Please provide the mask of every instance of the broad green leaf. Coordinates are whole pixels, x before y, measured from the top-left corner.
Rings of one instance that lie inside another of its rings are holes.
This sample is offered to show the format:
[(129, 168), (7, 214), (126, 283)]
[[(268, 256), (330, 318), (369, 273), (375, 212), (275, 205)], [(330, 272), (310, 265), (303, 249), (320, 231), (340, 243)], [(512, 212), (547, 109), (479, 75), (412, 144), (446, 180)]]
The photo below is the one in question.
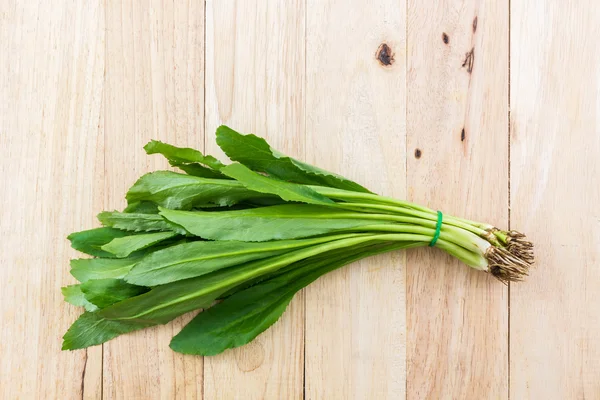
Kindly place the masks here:
[(65, 301), (75, 306), (84, 307), (88, 311), (95, 311), (99, 308), (87, 300), (86, 299), (81, 289), (81, 285), (77, 284), (63, 287), (61, 289)]
[(335, 204), (332, 200), (303, 185), (296, 184), (273, 179), (254, 172), (242, 164), (235, 163), (222, 168), (221, 172), (226, 175), (233, 178), (244, 185), (247, 189), (262, 193), (275, 195), (287, 201), (301, 202), (312, 204)]
[(154, 325), (150, 323), (135, 321), (113, 321), (103, 318), (96, 312), (85, 312), (74, 322), (63, 337), (63, 341), (62, 350), (71, 350), (80, 349), (101, 344), (120, 335), (148, 327)]
[(148, 154), (161, 154), (171, 162), (180, 163), (195, 163), (200, 164), (206, 168), (217, 173), (225, 165), (214, 157), (209, 155), (203, 155), (200, 151), (190, 148), (184, 148), (178, 147), (158, 141), (153, 140), (146, 144), (144, 148)]
[(102, 249), (102, 246), (110, 242), (114, 239), (124, 237), (132, 233), (112, 228), (104, 227), (102, 228), (97, 228), (70, 234), (67, 239), (71, 241), (71, 246), (78, 251), (98, 257), (115, 257), (114, 254), (108, 252)]
[(304, 205), (287, 204), (243, 210), (212, 212), (196, 211), (188, 212), (160, 208), (160, 214), (168, 220), (181, 226), (189, 232), (202, 238), (214, 240), (262, 241), (302, 238), (334, 232), (353, 230), (365, 226), (370, 226), (391, 222), (379, 220), (369, 219), (369, 214), (351, 212), (325, 207), (313, 205)]
[(188, 234), (183, 228), (182, 228), (166, 220), (161, 216), (157, 214), (137, 213), (123, 213), (115, 211), (111, 212), (104, 211), (97, 216), (100, 222), (105, 226), (111, 227), (128, 231), (140, 232), (161, 231), (172, 231), (182, 235)]
[(157, 232), (159, 233), (138, 234), (116, 238), (101, 247), (105, 251), (113, 254), (119, 258), (124, 258), (135, 252), (149, 247), (162, 241), (173, 237), (177, 235), (175, 232)]
[(354, 250), (344, 249), (346, 255), (337, 253), (335, 257), (328, 253), (323, 256), (308, 259), (295, 264), (295, 268), (283, 274), (236, 293), (212, 307), (200, 313), (172, 339), (170, 346), (173, 350), (181, 353), (210, 356), (218, 354), (227, 349), (241, 346), (248, 343), (278, 320), (295, 294), (300, 290), (324, 274), (366, 256), (415, 245), (410, 243), (402, 244), (370, 245), (370, 249), (362, 247)]
[[(209, 356), (218, 354), (227, 349), (241, 346), (248, 343), (278, 320), (284, 312), (295, 293), (283, 290), (270, 293), (268, 288), (260, 284), (241, 292), (202, 312), (189, 323), (170, 342), (171, 349), (180, 353)], [(259, 301), (259, 304), (245, 303), (239, 304), (246, 301)], [(259, 292), (257, 296), (247, 292)]]
[(188, 209), (208, 205), (229, 206), (248, 199), (266, 197), (263, 194), (246, 189), (241, 183), (228, 179), (213, 179), (197, 177), (168, 171), (157, 171), (143, 176), (130, 188), (126, 196), (128, 202), (149, 201), (170, 209)]
[(93, 279), (103, 279), (112, 278), (116, 279), (125, 277), (125, 276), (137, 262), (141, 260), (141, 256), (117, 259), (115, 258), (110, 259), (106, 258), (74, 259), (70, 261), (71, 269), (70, 273), (79, 281), (84, 282)]
[(154, 287), (147, 293), (119, 302), (100, 311), (101, 316), (110, 319), (119, 320), (138, 321), (148, 323), (165, 323), (184, 313), (209, 306), (215, 299), (232, 288), (257, 277), (274, 272), (286, 266), (303, 259), (329, 251), (371, 241), (371, 237), (367, 235), (356, 235), (356, 237), (347, 238), (312, 246), (302, 249), (233, 267), (222, 269), (206, 275)]
[(272, 176), (283, 180), (303, 184), (323, 186), (361, 192), (369, 192), (369, 190), (356, 183), (336, 174), (308, 164), (287, 156), (274, 149), (263, 139), (252, 134), (243, 135), (223, 125), (217, 128), (216, 138), (217, 143), (229, 158), (234, 161), (238, 161), (254, 171), (267, 173)]
[(121, 279), (101, 279), (97, 280), (89, 280), (86, 282), (81, 284), (81, 290), (83, 293), (86, 300), (101, 309), (121, 301), (144, 293), (150, 290), (149, 288), (130, 284)]
[(173, 246), (149, 254), (133, 267), (125, 278), (126, 281), (137, 285), (150, 286), (155, 286), (203, 275), (225, 268), (255, 260), (269, 257), (313, 245), (344, 238), (353, 237), (353, 235), (337, 235), (311, 239), (287, 240), (267, 242), (208, 241), (200, 241)]

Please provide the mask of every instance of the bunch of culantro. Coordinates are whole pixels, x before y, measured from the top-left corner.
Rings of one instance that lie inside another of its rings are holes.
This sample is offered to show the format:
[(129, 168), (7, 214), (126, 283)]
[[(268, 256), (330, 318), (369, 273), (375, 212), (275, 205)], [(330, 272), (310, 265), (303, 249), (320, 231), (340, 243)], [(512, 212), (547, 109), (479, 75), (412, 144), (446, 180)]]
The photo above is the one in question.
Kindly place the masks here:
[(455, 217), (415, 204), (375, 194), (362, 186), (343, 177), (286, 156), (270, 147), (266, 141), (254, 135), (242, 135), (223, 125), (216, 132), (217, 143), (233, 162), (227, 165), (194, 149), (176, 147), (155, 140), (144, 146), (147, 154), (161, 154), (184, 173), (157, 171), (142, 176), (126, 193), (128, 205), (123, 211), (102, 212), (97, 216), (104, 227), (74, 233), (69, 236), (73, 248), (94, 257), (71, 260), (71, 273), (80, 283), (62, 289), (66, 301), (86, 309), (64, 336), (63, 349), (78, 349), (100, 344), (122, 334), (167, 322), (187, 312), (203, 309), (170, 342), (172, 350), (188, 354), (211, 355), (248, 343), (277, 320), (297, 292), (324, 274), (361, 258), (390, 251), (433, 245), (475, 269), (489, 273), (504, 283), (522, 280), (533, 262), (532, 244), (519, 232), (500, 230), (491, 225)]

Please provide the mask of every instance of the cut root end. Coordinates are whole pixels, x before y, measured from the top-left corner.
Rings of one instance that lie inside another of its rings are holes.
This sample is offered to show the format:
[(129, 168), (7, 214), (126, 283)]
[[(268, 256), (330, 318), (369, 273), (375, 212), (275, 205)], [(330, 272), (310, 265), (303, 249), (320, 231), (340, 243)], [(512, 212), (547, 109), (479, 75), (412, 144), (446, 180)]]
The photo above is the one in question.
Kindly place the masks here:
[[(533, 263), (533, 257), (532, 246), (528, 247), (523, 244), (516, 246), (516, 238), (512, 247), (502, 248), (492, 246), (486, 251), (485, 256), (488, 261), (489, 271), (492, 275), (505, 284), (509, 282), (514, 282), (523, 281), (525, 276), (528, 276), (528, 272)], [(522, 243), (531, 243), (522, 241)], [(523, 250), (527, 247), (527, 251)]]
[(525, 235), (519, 232), (515, 231), (509, 231), (507, 241), (507, 250), (513, 255), (518, 258), (523, 260), (529, 264), (532, 265), (534, 262), (533, 244), (525, 239)]

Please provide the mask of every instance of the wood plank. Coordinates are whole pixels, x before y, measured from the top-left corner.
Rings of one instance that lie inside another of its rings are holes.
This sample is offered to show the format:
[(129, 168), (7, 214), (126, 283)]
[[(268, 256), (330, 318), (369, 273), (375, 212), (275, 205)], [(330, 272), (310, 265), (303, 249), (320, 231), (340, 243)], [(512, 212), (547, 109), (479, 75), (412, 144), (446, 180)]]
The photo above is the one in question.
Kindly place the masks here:
[(600, 11), (596, 2), (589, 0), (574, 2), (511, 2), (511, 227), (529, 233), (535, 244), (537, 266), (525, 284), (511, 285), (511, 349), (510, 353), (511, 399), (596, 399), (600, 394), (600, 316), (600, 213), (598, 209), (600, 202), (600, 74)]
[[(271, 145), (283, 152), (304, 159), (304, 0), (289, 1), (284, 5), (275, 0), (261, 2), (208, 1), (206, 15), (206, 152), (223, 157), (215, 142), (213, 133), (221, 123), (245, 133), (254, 133), (267, 139)], [(205, 359), (205, 399), (302, 399), (303, 389), (303, 296), (298, 294), (279, 321), (248, 345)]]
[[(408, 4), (407, 147), (408, 199), (454, 215), (487, 222), (506, 229), (508, 221), (508, 125), (508, 2), (449, 1), (424, 6), (422, 2), (410, 0)], [(408, 253), (407, 285), (408, 335), (407, 343), (408, 375), (407, 397), (411, 399), (434, 398), (454, 399), (459, 398), (508, 398), (508, 326), (507, 289), (491, 276), (472, 270), (441, 252), (423, 249)]]
[[(385, 0), (369, 6), (363, 1), (315, 0), (307, 2), (306, 154), (308, 162), (344, 175), (365, 185), (376, 192), (401, 198), (405, 197), (405, 45), (405, 3)], [(306, 289), (306, 366), (305, 375), (306, 399), (399, 399), (405, 396), (405, 254), (400, 252), (365, 260), (329, 274)]]
[(3, 154), (0, 158), (0, 191), (3, 203), (0, 209), (0, 338), (0, 377), (0, 399), (74, 399), (83, 397), (100, 398), (99, 370), (100, 358), (93, 359), (87, 351), (61, 352), (61, 336), (82, 311), (63, 302), (59, 287), (76, 282), (69, 274), (68, 260), (76, 255), (65, 238), (70, 233), (94, 222), (94, 211), (102, 207), (102, 132), (98, 129), (101, 107), (104, 60), (104, 10), (102, 1), (90, 1), (84, 4), (62, 1), (31, 1), (26, 2), (6, 1), (0, 3), (0, 144)]
[[(204, 102), (203, 98), (204, 8), (202, 3), (183, 1), (142, 1), (124, 2), (108, 0), (106, 15), (107, 32), (106, 45), (105, 134), (106, 186), (105, 209), (122, 209), (125, 205), (124, 197), (128, 188), (145, 172), (168, 167), (160, 156), (147, 156), (141, 147), (152, 138), (179, 145), (202, 148)], [(104, 398), (136, 399), (163, 398), (202, 398), (203, 361), (201, 357), (184, 356), (172, 351), (168, 346), (170, 340), (193, 315), (187, 315), (170, 324), (122, 336), (104, 345)]]

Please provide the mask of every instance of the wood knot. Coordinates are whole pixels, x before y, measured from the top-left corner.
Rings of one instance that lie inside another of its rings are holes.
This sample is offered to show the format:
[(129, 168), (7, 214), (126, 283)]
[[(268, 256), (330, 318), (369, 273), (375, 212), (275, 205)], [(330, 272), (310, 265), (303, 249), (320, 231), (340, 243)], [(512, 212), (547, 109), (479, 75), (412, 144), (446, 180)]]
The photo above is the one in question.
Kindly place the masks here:
[(376, 57), (379, 62), (382, 66), (389, 66), (393, 64), (395, 60), (394, 59), (394, 55), (391, 48), (385, 43), (382, 43), (378, 48), (376, 52)]
[(449, 36), (444, 32), (442, 35), (442, 39), (445, 44), (448, 44), (449, 42)]
[(245, 372), (250, 372), (260, 367), (264, 361), (265, 355), (265, 351), (262, 345), (258, 340), (254, 340), (243, 347), (233, 349), (235, 356), (236, 363), (239, 369)]
[(472, 24), (473, 33), (475, 33), (477, 29), (478, 18), (479, 17), (475, 16)]
[(420, 159), (422, 155), (422, 151), (421, 150), (417, 148), (414, 153), (414, 155), (416, 159)]

